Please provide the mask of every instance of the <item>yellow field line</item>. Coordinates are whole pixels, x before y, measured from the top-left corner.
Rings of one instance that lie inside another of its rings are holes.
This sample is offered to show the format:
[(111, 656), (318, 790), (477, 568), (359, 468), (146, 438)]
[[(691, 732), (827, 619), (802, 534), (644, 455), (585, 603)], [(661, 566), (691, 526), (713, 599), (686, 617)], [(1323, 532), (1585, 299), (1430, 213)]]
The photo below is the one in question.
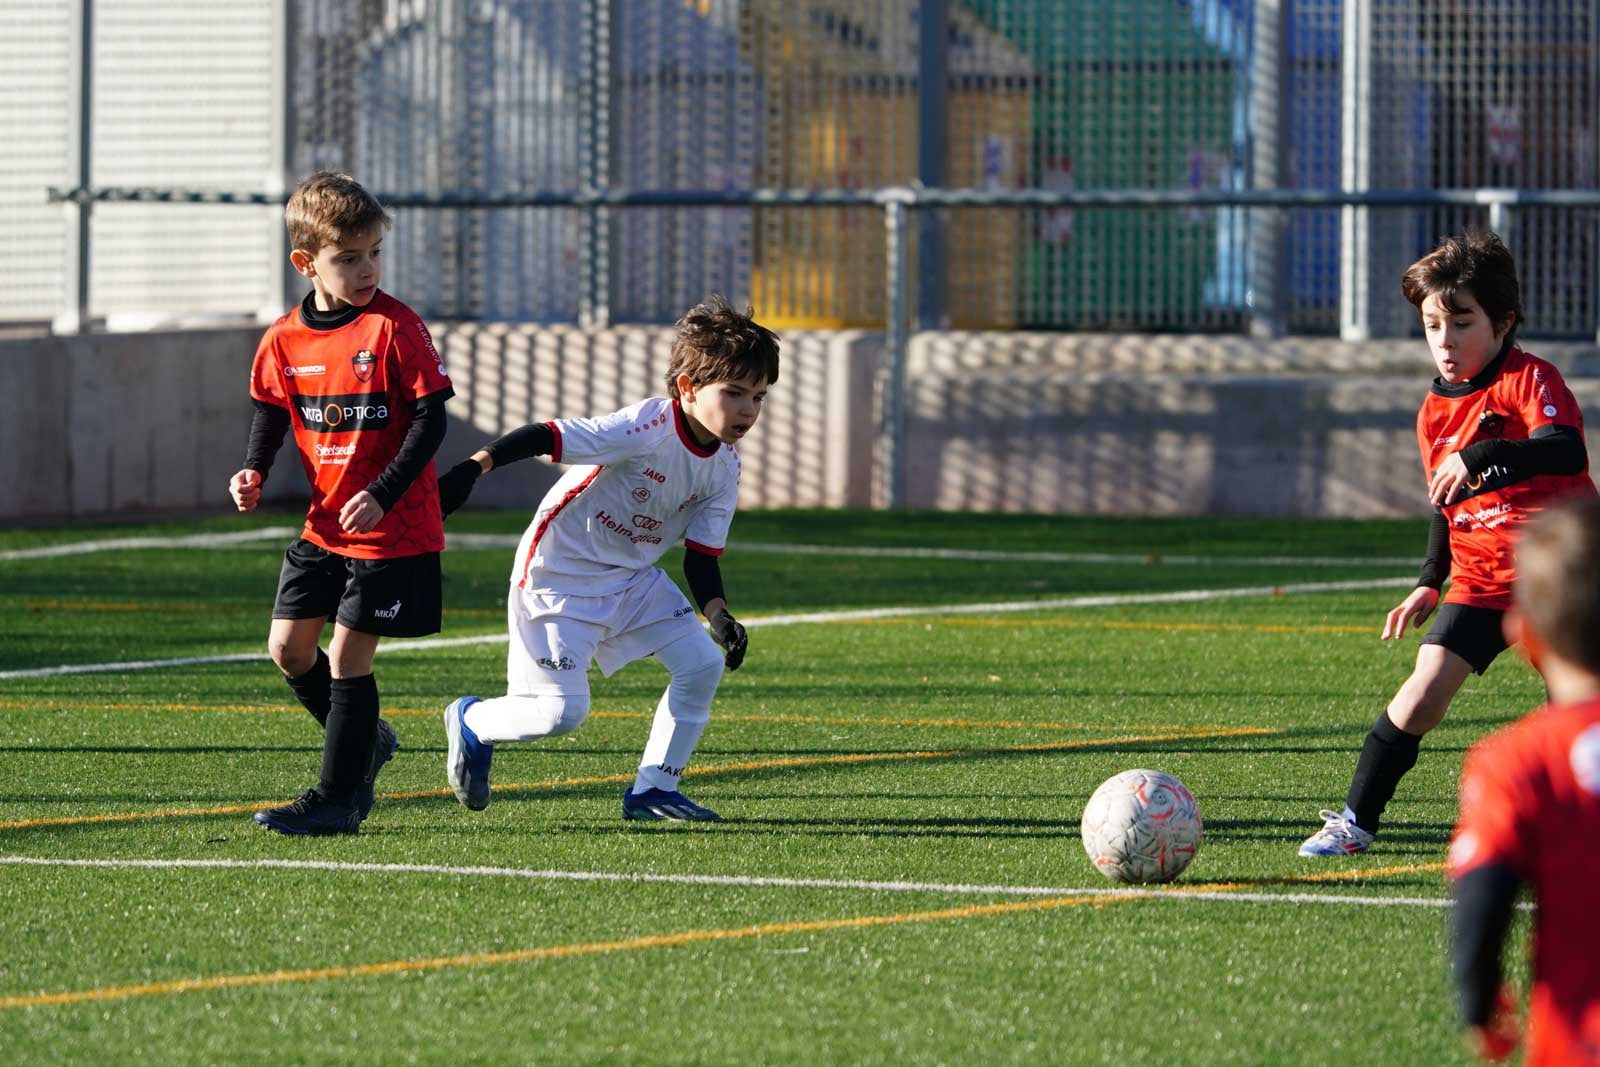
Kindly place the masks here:
[(744, 927), (697, 930), (619, 940), (570, 944), (499, 952), (389, 961), (360, 965), (219, 976), (67, 992), (0, 997), (0, 1009), (93, 1002), (194, 991), (415, 972), (532, 961), (681, 946), (689, 944), (991, 916), (1098, 904), (1117, 899), (1137, 899), (1109, 893), (1102, 896), (1070, 896), (904, 913), (756, 925)]
[[(0, 1009), (86, 1003), (188, 992), (383, 975), (566, 958), (611, 953), (675, 947), (689, 944), (986, 917), (1151, 899), (1112, 891), (1101, 894), (1079, 895), (890, 914), (755, 925), (743, 927), (698, 930), (620, 940), (579, 943), (507, 951), (379, 962), (360, 965), (226, 975), (64, 992), (0, 997)], [(1442, 869), (1443, 863), (1340, 872), (1330, 877), (1287, 876), (1283, 882), (1340, 880)], [(1204, 883), (1172, 889), (1173, 893), (1221, 892), (1249, 888), (1260, 883)]]
[[(753, 713), (737, 714), (716, 713), (713, 718), (719, 722), (781, 723), (858, 726), (938, 727), (942, 728), (1065, 731), (1130, 730), (1195, 731), (1202, 737), (1210, 728), (1163, 724), (1101, 724), (1074, 722), (916, 717), (911, 718), (828, 716)], [(301, 715), (304, 709), (288, 704), (239, 704), (222, 706), (160, 702), (138, 703), (96, 703), (86, 706), (78, 702), (0, 700), (0, 710), (91, 710), (166, 712), (205, 712)], [(386, 707), (382, 709), (383, 716), (425, 718), (442, 716), (442, 708)], [(590, 718), (642, 720), (654, 719), (654, 712), (596, 710), (589, 713)]]
[(1377, 637), (1380, 629), (1376, 626), (1200, 623), (1145, 621), (1041, 619), (1014, 620), (989, 618), (944, 617), (935, 621), (922, 617), (849, 620), (852, 625), (919, 625), (930, 628), (938, 626), (1035, 628), (1046, 627), (1092, 630), (1167, 631), (1206, 633), (1319, 634), (1368, 634)]
[[(758, 771), (911, 760), (942, 759), (1056, 751), (1127, 744), (1274, 735), (1283, 731), (1256, 727), (1216, 728), (1203, 733), (1184, 730), (1049, 742), (1015, 746), (871, 753), (853, 753), (822, 757), (800, 757), (737, 762), (688, 769), (687, 774), (697, 777)], [(131, 822), (167, 818), (204, 817), (252, 812), (284, 801), (265, 801), (260, 803), (77, 816), (44, 817), (0, 822), (0, 830), (9, 830)], [(633, 773), (582, 778), (546, 780), (493, 786), (496, 793), (518, 792), (633, 782)], [(453, 796), (447, 788), (380, 794), (383, 800), (400, 800)]]
[[(108, 601), (83, 601), (50, 599), (25, 601), (20, 606), (22, 610), (37, 611), (69, 611), (83, 613), (143, 613), (158, 614), (181, 613), (210, 613), (220, 610), (215, 603), (173, 601), (124, 602)], [(445, 617), (485, 617), (504, 618), (505, 608), (489, 609), (451, 608), (444, 611)], [(233, 609), (253, 613), (259, 610), (259, 604), (252, 603), (248, 605), (238, 605)]]

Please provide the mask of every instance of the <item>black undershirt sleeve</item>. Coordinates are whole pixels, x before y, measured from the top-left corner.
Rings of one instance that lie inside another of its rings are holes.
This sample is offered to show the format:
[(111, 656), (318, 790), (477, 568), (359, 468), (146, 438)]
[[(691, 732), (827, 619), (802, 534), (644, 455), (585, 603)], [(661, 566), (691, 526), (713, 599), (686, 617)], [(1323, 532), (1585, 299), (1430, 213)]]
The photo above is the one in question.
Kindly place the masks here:
[(551, 455), (555, 449), (555, 433), (547, 423), (534, 423), (525, 425), (498, 438), (486, 445), (483, 450), (488, 453), (495, 468), (499, 467), (538, 455)]
[(719, 598), (726, 599), (718, 560), (716, 556), (689, 548), (685, 552), (683, 572), (698, 609), (704, 614), (705, 606), (711, 601)]
[(1449, 522), (1441, 510), (1435, 508), (1430, 524), (1426, 551), (1420, 576), (1417, 585), (1440, 589), (1449, 573), (1452, 560), (1449, 538)]
[(253, 400), (254, 409), (249, 432), (244, 468), (256, 470), (264, 481), (270, 469), (290, 427), (290, 414), (288, 409), (265, 401)]
[(1474, 442), (1460, 450), (1461, 458), (1470, 474), (1479, 475), (1492, 466), (1506, 467), (1523, 476), (1546, 474), (1564, 475), (1581, 473), (1587, 464), (1586, 446), (1581, 433), (1573, 427), (1551, 425), (1538, 430), (1527, 439), (1493, 439)]
[(1522, 879), (1506, 865), (1490, 864), (1468, 872), (1456, 880), (1454, 886), (1455, 903), (1452, 914), (1454, 971), (1462, 1022), (1469, 1026), (1482, 1026), (1489, 1021), (1501, 979), (1501, 956), (1505, 937), (1514, 913), (1516, 896)]
[(415, 414), (397, 453), (384, 470), (366, 489), (385, 511), (389, 511), (415, 481), (435, 454), (445, 435), (448, 421), (444, 406), (444, 398), (434, 394), (416, 401)]

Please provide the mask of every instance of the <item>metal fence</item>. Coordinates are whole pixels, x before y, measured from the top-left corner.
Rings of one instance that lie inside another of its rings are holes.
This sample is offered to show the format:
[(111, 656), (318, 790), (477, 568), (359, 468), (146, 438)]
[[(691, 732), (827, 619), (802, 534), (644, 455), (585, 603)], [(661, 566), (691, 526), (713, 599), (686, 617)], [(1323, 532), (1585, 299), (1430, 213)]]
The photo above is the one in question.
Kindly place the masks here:
[[(233, 108), (192, 107), (150, 80), (119, 83), (116, 108), (92, 108), (89, 143), (123, 143), (154, 128), (153, 164), (124, 149), (63, 186), (195, 185), (279, 195), (293, 178), (323, 165), (350, 169), (373, 188), (417, 204), (469, 197), (502, 206), (400, 209), (388, 284), (430, 316), (549, 321), (667, 321), (711, 290), (749, 301), (778, 325), (882, 326), (890, 300), (883, 210), (865, 194), (891, 185), (965, 189), (993, 195), (1042, 194), (1039, 206), (922, 206), (910, 221), (910, 313), (920, 326), (1404, 334), (1413, 320), (1395, 293), (1399, 270), (1443, 233), (1490, 221), (1488, 207), (1464, 197), (1379, 210), (1303, 200), (1240, 206), (1260, 191), (1371, 193), (1480, 188), (1595, 192), (1600, 151), (1600, 7), (1587, 0), (1197, 0), (264, 0), (239, 6), (272, 23), (267, 32), (190, 0), (142, 4), (47, 0), (34, 8), (88, 12), (91, 75), (114, 69), (132, 31), (195, 37), (189, 18), (230, 42), (225, 73), (179, 54), (171, 85), (255, 85)], [(1500, 214), (1523, 268), (1530, 333), (1593, 337), (1600, 322), (1600, 237), (1593, 199)], [(240, 298), (214, 277), (222, 265), (200, 256), (209, 286), (185, 277), (181, 255), (141, 291), (132, 279), (144, 259), (92, 271), (87, 314), (176, 307), (197, 290), (247, 313), (280, 302), (286, 288), (268, 266), (238, 264), (256, 299)], [(170, 220), (194, 211), (264, 243), (272, 223), (242, 207), (141, 207), (96, 203), (93, 233), (116, 232), (150, 259), (200, 238)], [(0, 317), (37, 317), (38, 287), (17, 297), (5, 275)], [(1107, 206), (1084, 193), (1123, 190), (1168, 193), (1152, 206)], [(171, 112), (202, 150), (182, 147), (137, 107)], [(592, 194), (581, 206), (505, 206), (543, 193)], [(626, 199), (645, 191), (706, 194), (691, 207)], [(253, 101), (265, 101), (267, 139), (239, 132)], [(760, 190), (812, 191), (818, 203), (759, 201)], [(12, 214), (13, 185), (0, 183), (0, 214)]]

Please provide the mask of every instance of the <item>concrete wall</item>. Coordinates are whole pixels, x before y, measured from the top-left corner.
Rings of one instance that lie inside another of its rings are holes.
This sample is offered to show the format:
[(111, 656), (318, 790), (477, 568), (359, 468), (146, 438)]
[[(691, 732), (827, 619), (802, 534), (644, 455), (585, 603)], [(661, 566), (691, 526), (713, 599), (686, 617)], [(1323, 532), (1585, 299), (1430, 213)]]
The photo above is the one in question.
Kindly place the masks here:
[[(1232, 337), (954, 333), (915, 336), (908, 359), (907, 488), (910, 507), (1118, 513), (1378, 516), (1426, 512), (1412, 426), (1432, 369), (1425, 348), (1416, 339), (1351, 345), (1324, 339), (1260, 340)], [(258, 327), (158, 333), (0, 339), (0, 521), (227, 510), (226, 481), (242, 460), (249, 419), (248, 372)], [(790, 332), (783, 337), (783, 368), (762, 422), (742, 446), (744, 507), (881, 505), (886, 482), (877, 435), (885, 362), (881, 334), (848, 331)], [(671, 329), (643, 326), (597, 332), (516, 324), (435, 324), (432, 329), (458, 389), (439, 463), (449, 465), (499, 433), (529, 421), (603, 413), (662, 391)], [(480, 482), (474, 504), (530, 510), (560, 470), (534, 460)], [(1600, 351), (1591, 346), (1528, 342), (1528, 348), (1564, 369), (1594, 427), (1600, 417)], [(267, 500), (304, 500), (304, 482), (286, 451), (268, 483)]]

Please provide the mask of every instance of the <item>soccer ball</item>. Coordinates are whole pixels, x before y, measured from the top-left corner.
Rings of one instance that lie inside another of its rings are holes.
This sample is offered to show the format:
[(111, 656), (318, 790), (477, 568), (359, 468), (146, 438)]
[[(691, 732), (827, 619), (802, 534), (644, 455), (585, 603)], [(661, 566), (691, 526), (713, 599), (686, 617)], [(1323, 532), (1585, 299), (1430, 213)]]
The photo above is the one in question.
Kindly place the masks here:
[(1134, 769), (1117, 774), (1100, 785), (1091, 796), (1081, 820), (1081, 839), (1090, 860), (1105, 877), (1123, 883), (1166, 882), (1176, 878), (1193, 860), (1202, 839), (1202, 821), (1195, 799), (1187, 787), (1174, 776), (1147, 769)]

